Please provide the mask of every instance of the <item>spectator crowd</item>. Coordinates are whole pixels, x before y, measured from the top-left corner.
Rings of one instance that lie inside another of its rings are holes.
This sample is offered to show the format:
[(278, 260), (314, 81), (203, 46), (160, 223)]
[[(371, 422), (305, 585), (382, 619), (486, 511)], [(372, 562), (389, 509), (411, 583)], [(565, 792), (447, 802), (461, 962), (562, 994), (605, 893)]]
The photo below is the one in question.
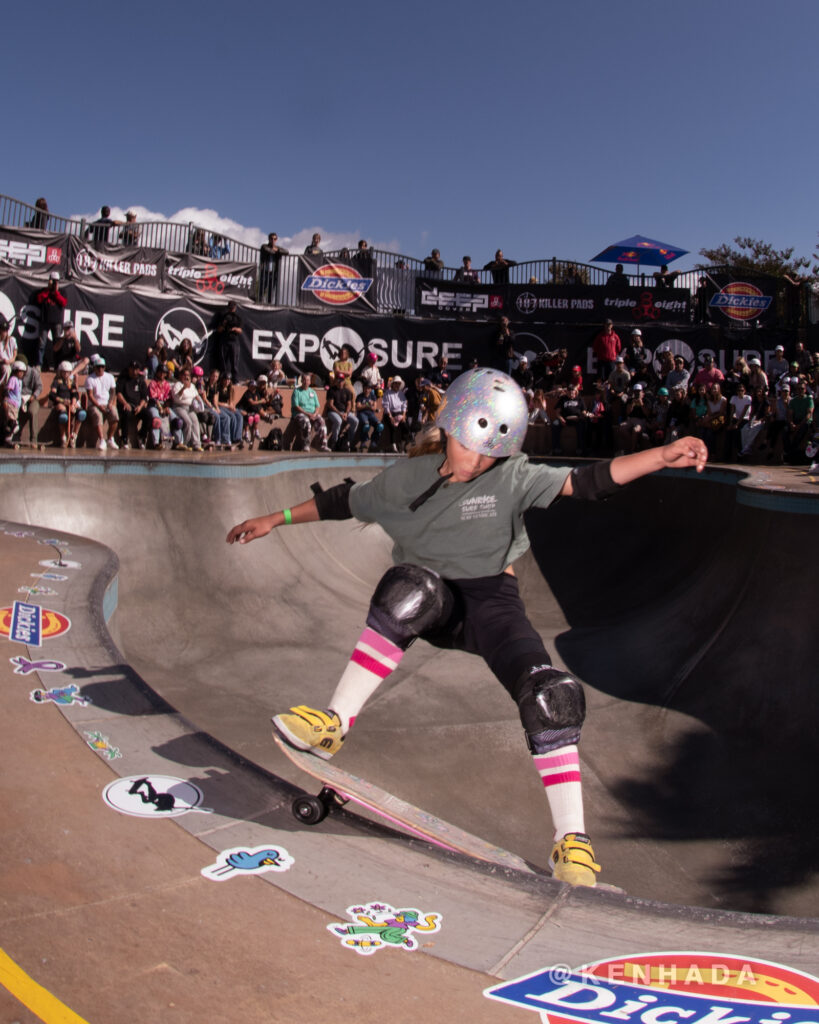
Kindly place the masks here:
[[(277, 359), (253, 380), (238, 382), (231, 350), (236, 325), (228, 308), (219, 366), (205, 375), (188, 340), (171, 351), (162, 335), (147, 349), (143, 363), (134, 361), (116, 378), (98, 354), (86, 358), (70, 322), (53, 337), (45, 319), (38, 354), (41, 363), (49, 340), (57, 370), (48, 389), (44, 389), (40, 365), (30, 365), (18, 350), (8, 324), (0, 318), (0, 380), (6, 445), (18, 445), (27, 427), (29, 442), (37, 443), (41, 408), (54, 412), (58, 445), (75, 448), (79, 437), (101, 450), (125, 448), (233, 451), (256, 446), (331, 451), (404, 451), (424, 424), (433, 419), (455, 375), (444, 356), (430, 372), (406, 382), (398, 375), (383, 379), (375, 353), (369, 353), (358, 370), (348, 347), (342, 346), (326, 381), (289, 365), (289, 375)], [(519, 349), (510, 324), (502, 317), (494, 343), (493, 364), (516, 380), (528, 398), (532, 431), (529, 449), (561, 456), (565, 437), (572, 436), (576, 455), (600, 457), (633, 452), (692, 434), (705, 440), (712, 461), (741, 462), (753, 456), (756, 461), (815, 465), (819, 435), (815, 435), (814, 410), (819, 391), (819, 357), (799, 342), (788, 355), (780, 344), (763, 368), (761, 359), (740, 357), (725, 374), (707, 352), (699, 365), (690, 365), (679, 351), (647, 352), (639, 327), (631, 330), (626, 346), (609, 320), (596, 335), (592, 344), (597, 371), (593, 379), (569, 360), (567, 349), (539, 353), (531, 362)]]
[(625, 345), (612, 322), (607, 320), (592, 342), (597, 370), (595, 380), (585, 380), (581, 366), (571, 364), (565, 349), (540, 354), (531, 367), (525, 356), (518, 355), (508, 323), (502, 323), (496, 341), (496, 362), (516, 379), (529, 398), (531, 424), (541, 423), (550, 430), (550, 452), (560, 456), (565, 431), (573, 432), (577, 455), (605, 456), (629, 453), (691, 435), (704, 439), (712, 461), (741, 462), (752, 457), (779, 464), (816, 464), (814, 408), (819, 394), (819, 353), (810, 353), (800, 341), (787, 356), (783, 345), (778, 345), (764, 368), (759, 357), (738, 357), (727, 373), (720, 370), (709, 352), (698, 366), (671, 349), (653, 355), (646, 350), (640, 328), (632, 328)]
[[(215, 330), (217, 365), (206, 377), (188, 340), (172, 351), (161, 335), (146, 352), (144, 362), (133, 362), (116, 378), (99, 355), (85, 357), (73, 326), (47, 314), (51, 308), (63, 313), (56, 274), (37, 298), (44, 310), (36, 364), (31, 365), (19, 351), (8, 324), (0, 317), (0, 381), (5, 445), (18, 445), (27, 427), (30, 443), (38, 442), (41, 409), (54, 410), (59, 446), (76, 447), (81, 432), (100, 449), (173, 447), (177, 451), (232, 450), (254, 447), (308, 449), (312, 444), (324, 451), (403, 451), (424, 424), (433, 418), (454, 375), (443, 356), (432, 371), (407, 383), (398, 375), (383, 380), (375, 354), (369, 353), (358, 371), (349, 348), (343, 345), (326, 382), (275, 361), (252, 381), (238, 382), (236, 352), (242, 322), (231, 302)], [(690, 434), (704, 439), (713, 461), (740, 462), (752, 456), (778, 463), (816, 463), (814, 410), (819, 391), (819, 353), (810, 353), (800, 341), (788, 355), (780, 344), (764, 368), (760, 359), (739, 357), (725, 374), (707, 352), (700, 366), (690, 365), (683, 354), (669, 349), (652, 356), (645, 347), (640, 328), (632, 328), (625, 346), (611, 320), (603, 325), (592, 342), (597, 371), (593, 380), (569, 360), (567, 349), (542, 352), (530, 361), (520, 350), (507, 317), (501, 320), (493, 344), (492, 363), (515, 379), (528, 397), (531, 426), (543, 433), (542, 442), (529, 447), (561, 456), (565, 437), (572, 434), (576, 455), (600, 457), (633, 452)], [(48, 392), (44, 391), (41, 369), (48, 349), (57, 367)], [(285, 419), (285, 391), (290, 393), (289, 424)]]
[[(206, 378), (188, 339), (172, 350), (161, 335), (146, 352), (144, 363), (134, 362), (116, 379), (99, 355), (85, 357), (72, 323), (64, 323), (66, 300), (60, 291), (60, 274), (56, 270), (34, 298), (41, 317), (34, 366), (19, 351), (9, 324), (0, 316), (0, 396), (3, 408), (4, 443), (18, 444), (26, 425), (31, 443), (39, 437), (39, 409), (49, 405), (56, 415), (60, 446), (75, 447), (82, 428), (100, 449), (171, 446), (181, 451), (235, 450), (262, 442), (262, 426), (284, 418), (283, 386), (292, 386), (291, 427), (277, 425), (266, 432), (266, 445), (353, 451), (403, 451), (423, 424), (432, 419), (453, 376), (444, 357), (429, 375), (418, 376), (408, 385), (399, 375), (383, 381), (374, 354), (369, 354), (358, 373), (349, 348), (342, 346), (325, 387), (291, 364), (288, 378), (279, 362), (241, 388), (237, 376), (243, 323), (233, 300), (217, 315), (213, 333), (216, 368)], [(545, 449), (559, 456), (567, 432), (573, 435), (577, 455), (606, 456), (632, 452), (692, 434), (705, 440), (712, 461), (741, 461), (763, 451), (768, 462), (814, 463), (819, 441), (814, 439), (814, 410), (819, 391), (819, 353), (810, 353), (800, 341), (788, 355), (781, 343), (763, 368), (760, 358), (739, 358), (725, 374), (707, 353), (701, 366), (690, 365), (680, 351), (647, 352), (640, 328), (632, 329), (625, 344), (609, 319), (592, 339), (597, 379), (585, 381), (582, 367), (569, 362), (567, 349), (539, 353), (530, 366), (507, 317), (502, 317), (492, 343), (491, 362), (514, 377), (529, 398), (531, 425), (548, 434)], [(100, 219), (89, 226), (89, 237), (121, 225), (120, 239), (138, 240), (138, 227), (129, 213), (124, 223), (111, 221), (109, 208), (103, 206)], [(273, 287), (280, 250), (272, 233), (267, 246), (269, 285)], [(508, 278), (510, 262), (499, 249), (488, 268), (498, 280)], [(41, 373), (48, 352), (57, 373), (45, 395)], [(443, 266), (437, 249), (426, 261), (431, 271)], [(320, 236), (315, 234), (305, 253), (320, 254)], [(474, 273), (466, 256), (460, 274), (468, 281)], [(370, 256), (366, 240), (360, 240), (357, 252), (362, 259)]]
[[(224, 315), (224, 341), (216, 347), (218, 366), (206, 374), (195, 362), (195, 353), (188, 339), (172, 350), (162, 335), (146, 350), (144, 362), (133, 361), (116, 377), (98, 353), (85, 358), (72, 323), (64, 323), (53, 338), (44, 320), (44, 338), (37, 347), (38, 362), (31, 364), (18, 349), (8, 323), (0, 317), (0, 396), (3, 412), (3, 443), (17, 447), (26, 435), (30, 444), (39, 444), (41, 417), (53, 415), (55, 443), (64, 449), (93, 444), (98, 450), (138, 449), (190, 451), (234, 451), (257, 446), (276, 450), (286, 446), (301, 451), (314, 444), (322, 451), (402, 451), (435, 410), (451, 377), (444, 358), (429, 379), (418, 377), (410, 389), (399, 375), (383, 380), (374, 353), (368, 356), (353, 385), (354, 363), (350, 350), (343, 345), (325, 384), (291, 366), (289, 378), (279, 360), (272, 361), (267, 371), (246, 382), (237, 381), (232, 350), (238, 318), (228, 307)], [(56, 365), (50, 385), (45, 386), (42, 369), (48, 352)], [(289, 421), (284, 395), (290, 395)], [(50, 282), (47, 291), (54, 291), (57, 282)]]

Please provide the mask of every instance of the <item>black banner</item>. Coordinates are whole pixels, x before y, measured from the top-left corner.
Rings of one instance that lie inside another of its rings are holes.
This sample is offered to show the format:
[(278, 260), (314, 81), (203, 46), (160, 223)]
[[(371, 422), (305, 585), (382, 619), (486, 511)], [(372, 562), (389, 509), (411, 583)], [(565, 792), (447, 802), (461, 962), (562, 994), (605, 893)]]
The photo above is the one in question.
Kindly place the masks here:
[(237, 301), (243, 298), (255, 297), (257, 269), (256, 263), (240, 263), (226, 259), (214, 260), (190, 253), (182, 254), (167, 253), (165, 263), (165, 288), (169, 290), (191, 293), (205, 298), (233, 298)]
[(486, 284), (468, 284), (457, 282), (444, 282), (438, 279), (417, 277), (415, 284), (415, 311), (420, 316), (458, 315), (458, 317), (470, 319), (488, 319), (494, 316), (506, 315), (511, 317), (509, 310), (509, 286), (498, 286)]
[(68, 235), (64, 234), (50, 233), (35, 229), (0, 227), (0, 272), (21, 271), (29, 277), (45, 282), (52, 271), (59, 271), (61, 278), (66, 275), (68, 267)]
[[(357, 370), (369, 352), (376, 353), (382, 376), (399, 374), (407, 381), (429, 374), (442, 355), (448, 358), (450, 370), (456, 374), (476, 360), (479, 365), (492, 365), (496, 355), (497, 322), (442, 321), (415, 317), (359, 316), (335, 312), (319, 314), (238, 304), (243, 329), (239, 358), (239, 375), (245, 380), (268, 368), (273, 359), (281, 360), (289, 377), (304, 369), (325, 380), (343, 345), (349, 346)], [(172, 352), (187, 336), (193, 343), (196, 362), (206, 370), (216, 363), (215, 343), (211, 337), (217, 315), (226, 305), (210, 295), (195, 294), (176, 296), (124, 289), (85, 288), (80, 282), (61, 282), (60, 289), (69, 301), (64, 318), (74, 323), (85, 355), (100, 353), (116, 373), (134, 359), (144, 363), (148, 349), (162, 333)], [(641, 325), (644, 343), (655, 359), (664, 348), (684, 356), (689, 366), (698, 364), (706, 353), (713, 355), (719, 368), (729, 369), (738, 356), (758, 356), (766, 366), (777, 344), (782, 343), (789, 355), (797, 336), (795, 331), (758, 329), (754, 331), (666, 325), (655, 322)], [(526, 355), (530, 361), (565, 348), (568, 365), (580, 365), (585, 377), (594, 377), (597, 368), (591, 345), (600, 325), (578, 324), (553, 325), (516, 321), (512, 323), (516, 356)], [(10, 321), (21, 352), (33, 362), (41, 323), (33, 295), (43, 287), (38, 275), (0, 275), (0, 313)], [(625, 346), (634, 322), (620, 323), (612, 316)]]
[(165, 250), (132, 246), (106, 246), (100, 249), (74, 236), (68, 236), (67, 243), (71, 275), (76, 279), (109, 287), (147, 286), (159, 290), (163, 287), (165, 266)]
[(485, 319), (506, 314), (510, 319), (541, 323), (583, 323), (613, 319), (625, 320), (640, 325), (653, 322), (676, 323), (690, 323), (691, 296), (687, 289), (647, 288), (630, 288), (614, 291), (604, 286), (535, 284), (520, 285), (469, 284), (460, 282), (450, 282), (418, 277), (416, 281), (415, 310), (420, 315), (454, 315), (468, 319)]
[(653, 322), (672, 324), (689, 324), (691, 319), (691, 293), (686, 289), (662, 288), (629, 288), (616, 293), (604, 287), (585, 289), (594, 293), (595, 303), (595, 313), (601, 312), (600, 319), (625, 320), (636, 326), (642, 327)]

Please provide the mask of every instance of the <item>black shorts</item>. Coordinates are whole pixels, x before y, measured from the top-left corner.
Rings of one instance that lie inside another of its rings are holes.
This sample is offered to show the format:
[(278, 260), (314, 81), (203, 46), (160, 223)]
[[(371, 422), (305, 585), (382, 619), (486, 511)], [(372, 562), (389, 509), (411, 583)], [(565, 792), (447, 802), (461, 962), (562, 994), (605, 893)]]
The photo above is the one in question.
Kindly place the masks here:
[(489, 667), (515, 700), (520, 682), (532, 666), (552, 664), (541, 638), (529, 621), (521, 598), (517, 579), (506, 572), (495, 576), (464, 580), (444, 580), (454, 599), (453, 611), (442, 629), (422, 634), (422, 639), (439, 648), (462, 650), (483, 657)]

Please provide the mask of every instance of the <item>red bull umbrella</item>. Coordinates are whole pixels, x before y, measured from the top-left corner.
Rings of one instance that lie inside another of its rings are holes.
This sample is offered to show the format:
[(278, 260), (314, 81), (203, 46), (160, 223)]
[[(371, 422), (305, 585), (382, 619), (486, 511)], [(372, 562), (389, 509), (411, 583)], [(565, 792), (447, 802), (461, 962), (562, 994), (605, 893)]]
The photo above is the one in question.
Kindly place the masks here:
[(635, 235), (622, 241), (610, 245), (592, 259), (592, 262), (603, 262), (636, 265), (663, 266), (688, 253), (687, 250), (639, 235)]

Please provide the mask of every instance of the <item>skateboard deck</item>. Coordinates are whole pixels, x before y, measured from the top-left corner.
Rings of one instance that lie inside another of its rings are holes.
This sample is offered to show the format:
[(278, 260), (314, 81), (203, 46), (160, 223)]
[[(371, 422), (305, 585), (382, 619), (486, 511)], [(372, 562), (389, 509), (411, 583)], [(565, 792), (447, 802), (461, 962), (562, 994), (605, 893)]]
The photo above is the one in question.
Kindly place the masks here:
[(410, 834), (447, 850), (464, 854), (486, 862), (532, 874), (532, 869), (522, 858), (442, 820), (323, 759), (290, 746), (274, 731), (274, 740), (288, 759), (299, 768), (320, 782), (324, 788), (318, 796), (305, 795), (294, 799), (292, 807), (294, 816), (304, 824), (312, 825), (322, 821), (332, 806), (352, 802), (376, 814), (386, 821)]

